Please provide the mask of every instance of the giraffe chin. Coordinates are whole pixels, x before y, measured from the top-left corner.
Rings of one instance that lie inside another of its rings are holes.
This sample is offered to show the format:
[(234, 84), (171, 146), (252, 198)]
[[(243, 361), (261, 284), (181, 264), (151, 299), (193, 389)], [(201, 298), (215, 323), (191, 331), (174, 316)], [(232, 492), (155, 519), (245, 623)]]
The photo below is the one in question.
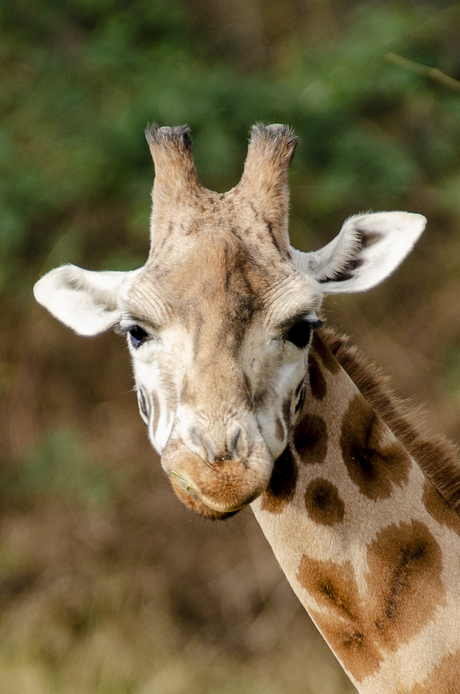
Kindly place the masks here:
[(272, 468), (272, 464), (266, 466), (240, 460), (217, 460), (212, 463), (207, 463), (194, 453), (181, 451), (181, 455), (176, 455), (167, 461), (162, 460), (163, 466), (166, 470), (175, 493), (185, 506), (199, 515), (214, 520), (227, 518), (235, 514), (249, 504), (265, 490), (269, 482)]
[(170, 476), (170, 481), (176, 495), (184, 505), (198, 515), (211, 520), (224, 520), (236, 514), (242, 507), (230, 511), (224, 512), (214, 509), (208, 506), (189, 488), (185, 489), (181, 480), (180, 482), (173, 471)]

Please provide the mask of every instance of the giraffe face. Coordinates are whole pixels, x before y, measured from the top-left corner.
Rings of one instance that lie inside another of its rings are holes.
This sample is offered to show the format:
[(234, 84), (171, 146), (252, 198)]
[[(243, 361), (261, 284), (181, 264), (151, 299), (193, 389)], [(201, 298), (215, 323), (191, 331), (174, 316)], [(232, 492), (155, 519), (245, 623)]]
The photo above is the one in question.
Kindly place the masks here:
[(163, 466), (179, 496), (190, 508), (208, 517), (219, 517), (231, 514), (251, 501), (267, 487), (275, 460), (284, 450), (296, 415), (304, 398), (308, 351), (317, 318), (319, 294), (311, 281), (290, 263), (283, 262), (274, 255), (270, 263), (255, 258), (235, 234), (221, 230), (219, 234), (205, 232), (184, 238), (179, 253), (167, 247), (134, 278), (124, 292), (122, 316), (118, 329), (126, 334), (134, 369), (140, 413), (146, 425), (151, 443), (160, 454)]
[(287, 174), (297, 141), (290, 129), (280, 125), (254, 126), (243, 174), (237, 186), (224, 195), (211, 192), (199, 184), (193, 162), (188, 128), (153, 128), (146, 133), (155, 165), (150, 255), (145, 266), (132, 272), (93, 272), (69, 265), (47, 273), (34, 287), (35, 298), (63, 323), (84, 335), (95, 335), (112, 328), (127, 335), (133, 362), (140, 412), (176, 493), (188, 507), (209, 518), (224, 518), (252, 501), (268, 487), (275, 460), (286, 450), (290, 433), (303, 400), (311, 333), (318, 321), (316, 312), (325, 293), (365, 291), (385, 279), (409, 252), (425, 226), (424, 216), (398, 212), (361, 215), (348, 219), (335, 239), (315, 253), (301, 253), (289, 247)]

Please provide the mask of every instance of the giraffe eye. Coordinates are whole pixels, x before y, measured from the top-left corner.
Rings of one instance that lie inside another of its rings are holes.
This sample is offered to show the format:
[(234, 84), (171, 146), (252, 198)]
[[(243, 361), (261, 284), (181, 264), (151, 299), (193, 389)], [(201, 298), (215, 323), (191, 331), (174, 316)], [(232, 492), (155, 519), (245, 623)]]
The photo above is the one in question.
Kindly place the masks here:
[(130, 340), (132, 345), (136, 350), (144, 342), (149, 338), (148, 333), (137, 324), (128, 330), (130, 336)]
[(305, 319), (302, 319), (297, 322), (288, 329), (285, 334), (285, 340), (289, 341), (299, 348), (304, 348), (308, 345), (310, 338), (312, 330), (311, 322)]

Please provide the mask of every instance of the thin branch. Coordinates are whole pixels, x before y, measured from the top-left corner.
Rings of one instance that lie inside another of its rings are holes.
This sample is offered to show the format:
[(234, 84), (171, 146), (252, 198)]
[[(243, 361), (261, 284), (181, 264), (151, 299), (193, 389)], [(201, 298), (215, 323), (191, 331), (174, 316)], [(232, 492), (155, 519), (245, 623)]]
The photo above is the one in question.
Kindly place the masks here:
[(446, 87), (455, 91), (460, 92), (460, 81), (457, 80), (447, 75), (438, 69), (426, 66), (390, 52), (386, 54), (385, 58), (392, 63), (410, 71), (431, 79)]

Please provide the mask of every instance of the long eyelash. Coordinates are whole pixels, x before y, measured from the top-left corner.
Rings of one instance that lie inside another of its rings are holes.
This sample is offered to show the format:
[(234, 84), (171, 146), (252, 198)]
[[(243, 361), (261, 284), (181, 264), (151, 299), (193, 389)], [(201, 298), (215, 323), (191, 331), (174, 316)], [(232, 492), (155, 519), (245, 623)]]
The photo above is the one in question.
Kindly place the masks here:
[(324, 326), (324, 321), (318, 319), (314, 321), (311, 321), (310, 323), (311, 327), (316, 330), (317, 329), (319, 329)]
[(285, 323), (284, 328), (287, 331), (298, 322), (304, 320), (310, 324), (311, 328), (315, 330), (320, 328), (324, 326), (324, 321), (320, 320), (316, 315), (315, 318), (311, 315), (306, 314), (303, 312), (296, 315), (292, 316), (290, 320)]
[(123, 336), (129, 333), (129, 331), (133, 329), (134, 328), (136, 324), (132, 322), (123, 324), (122, 320), (121, 322), (114, 327), (114, 332), (118, 334)]

